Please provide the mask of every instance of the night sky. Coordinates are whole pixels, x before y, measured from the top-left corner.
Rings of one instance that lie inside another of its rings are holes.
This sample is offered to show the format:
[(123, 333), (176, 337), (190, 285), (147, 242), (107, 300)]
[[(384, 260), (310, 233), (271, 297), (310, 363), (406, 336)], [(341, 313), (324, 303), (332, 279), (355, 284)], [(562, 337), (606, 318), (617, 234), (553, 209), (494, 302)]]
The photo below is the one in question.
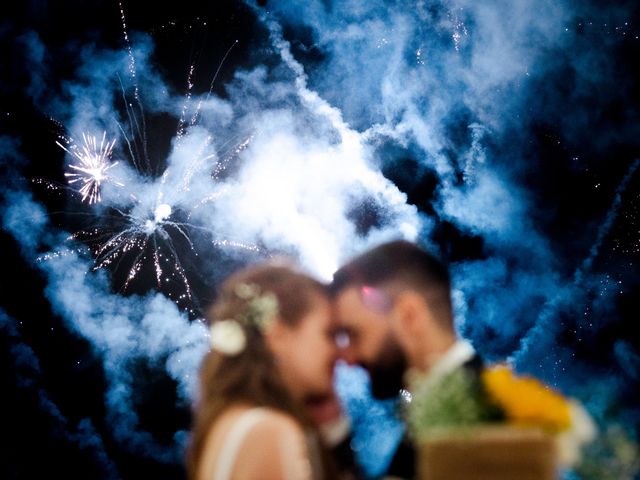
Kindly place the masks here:
[[(3, 54), (0, 88), (1, 247), (4, 271), (0, 281), (0, 352), (3, 371), (0, 477), (13, 479), (55, 474), (64, 478), (183, 478), (182, 456), (188, 433), (196, 367), (209, 343), (201, 319), (219, 281), (239, 266), (280, 255), (294, 256), (306, 270), (327, 281), (340, 262), (383, 240), (401, 237), (417, 241), (451, 263), (458, 330), (489, 361), (508, 359), (519, 371), (531, 373), (583, 402), (602, 429), (621, 424), (632, 437), (640, 425), (640, 338), (636, 332), (640, 308), (640, 82), (636, 72), (640, 55), (640, 7), (633, 1), (431, 1), (179, 2), (166, 6), (108, 0), (53, 2), (32, 0), (5, 5), (0, 27)], [(389, 446), (400, 433), (397, 424), (385, 422), (385, 406), (371, 404), (361, 372), (341, 369), (337, 385), (348, 411), (358, 420), (370, 406), (377, 409), (355, 434), (358, 453), (371, 475), (382, 470)], [(79, 192), (83, 154), (84, 138), (100, 143), (113, 148), (102, 156), (104, 179), (86, 196)]]

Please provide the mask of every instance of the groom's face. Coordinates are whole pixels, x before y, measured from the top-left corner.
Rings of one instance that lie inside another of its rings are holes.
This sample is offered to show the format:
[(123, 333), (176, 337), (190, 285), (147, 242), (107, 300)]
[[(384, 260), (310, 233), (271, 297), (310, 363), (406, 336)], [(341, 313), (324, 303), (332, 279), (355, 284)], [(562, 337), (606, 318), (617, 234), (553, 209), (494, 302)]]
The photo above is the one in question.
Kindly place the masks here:
[(348, 363), (357, 364), (365, 368), (368, 372), (371, 379), (372, 394), (377, 398), (389, 398), (397, 396), (402, 386), (403, 374), (407, 367), (406, 356), (391, 326), (390, 317), (393, 302), (384, 293), (374, 288), (353, 286), (344, 290), (337, 295), (334, 303), (335, 315), (339, 324), (348, 336), (348, 344), (343, 347), (343, 357)]

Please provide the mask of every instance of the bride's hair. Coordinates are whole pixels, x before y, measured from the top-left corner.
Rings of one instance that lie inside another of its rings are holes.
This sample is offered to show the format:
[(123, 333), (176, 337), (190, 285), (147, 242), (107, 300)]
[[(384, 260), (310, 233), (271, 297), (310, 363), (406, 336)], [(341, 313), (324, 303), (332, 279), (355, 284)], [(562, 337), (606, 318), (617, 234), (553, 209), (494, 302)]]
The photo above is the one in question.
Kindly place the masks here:
[[(195, 404), (191, 441), (187, 453), (187, 469), (190, 478), (196, 478), (196, 473), (210, 428), (222, 412), (231, 405), (241, 403), (272, 408), (293, 416), (306, 431), (314, 428), (299, 403), (295, 401), (284, 384), (272, 354), (267, 345), (259, 324), (241, 322), (246, 342), (244, 348), (236, 355), (228, 355), (212, 349), (204, 358), (199, 373), (199, 397)], [(261, 293), (275, 295), (278, 305), (278, 319), (291, 327), (297, 325), (319, 299), (328, 294), (325, 286), (312, 278), (287, 266), (276, 264), (263, 264), (242, 269), (231, 276), (222, 284), (217, 299), (209, 311), (207, 318), (210, 323), (217, 320), (241, 318), (246, 312), (248, 300), (237, 294), (238, 286), (247, 285), (258, 288)]]

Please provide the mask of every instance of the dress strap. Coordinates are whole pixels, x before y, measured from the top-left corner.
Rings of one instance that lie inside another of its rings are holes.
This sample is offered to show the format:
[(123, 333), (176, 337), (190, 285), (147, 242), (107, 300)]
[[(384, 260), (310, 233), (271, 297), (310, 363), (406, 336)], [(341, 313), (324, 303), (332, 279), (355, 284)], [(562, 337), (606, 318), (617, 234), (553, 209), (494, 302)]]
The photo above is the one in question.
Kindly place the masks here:
[(213, 480), (230, 480), (236, 458), (240, 449), (242, 443), (249, 431), (267, 414), (263, 408), (254, 408), (242, 414), (236, 421), (227, 435), (227, 439), (224, 444), (218, 456), (218, 461)]

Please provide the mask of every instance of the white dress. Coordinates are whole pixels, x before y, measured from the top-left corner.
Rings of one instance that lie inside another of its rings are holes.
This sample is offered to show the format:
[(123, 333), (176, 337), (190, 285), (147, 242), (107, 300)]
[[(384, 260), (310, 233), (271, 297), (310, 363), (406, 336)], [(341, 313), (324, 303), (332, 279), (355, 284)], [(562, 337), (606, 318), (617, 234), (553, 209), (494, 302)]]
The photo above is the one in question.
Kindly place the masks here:
[[(269, 411), (264, 408), (253, 408), (243, 413), (237, 418), (227, 434), (225, 441), (217, 457), (218, 459), (212, 480), (231, 480), (236, 460), (246, 437), (255, 426), (270, 415)], [(284, 475), (283, 480), (309, 480), (313, 479), (311, 461), (305, 451), (305, 445), (293, 444), (288, 442), (280, 447), (283, 456), (282, 461), (284, 468)]]

